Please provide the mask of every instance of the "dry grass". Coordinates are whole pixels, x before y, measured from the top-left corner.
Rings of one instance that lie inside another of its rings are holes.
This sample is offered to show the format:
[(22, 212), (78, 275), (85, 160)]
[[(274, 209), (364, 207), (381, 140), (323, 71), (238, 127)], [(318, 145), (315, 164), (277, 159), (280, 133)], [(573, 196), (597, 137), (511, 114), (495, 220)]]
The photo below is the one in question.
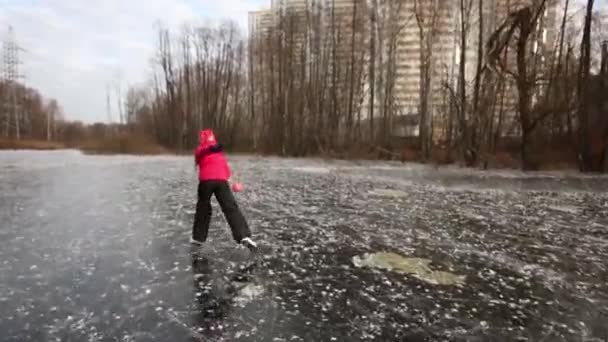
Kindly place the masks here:
[(410, 162), (419, 161), (419, 151), (411, 147), (405, 147), (401, 150), (400, 155), (400, 161), (405, 162)]
[(0, 139), (0, 150), (54, 150), (65, 149), (65, 147), (62, 143), (49, 141), (26, 139), (19, 140), (11, 139)]
[(545, 149), (540, 153), (538, 157), (540, 170), (570, 170), (578, 168), (578, 163), (576, 157), (577, 153), (571, 147), (563, 146), (557, 146), (554, 148), (549, 148)]
[(485, 168), (494, 169), (521, 169), (521, 163), (519, 159), (519, 155), (510, 152), (504, 151), (498, 151), (493, 154), (489, 153), (485, 153), (482, 157), (480, 161), (481, 165)]
[(117, 137), (94, 141), (89, 141), (80, 145), (80, 150), (88, 154), (121, 154), (144, 155), (155, 155), (169, 153), (166, 149), (159, 145), (144, 137), (139, 135), (122, 134)]

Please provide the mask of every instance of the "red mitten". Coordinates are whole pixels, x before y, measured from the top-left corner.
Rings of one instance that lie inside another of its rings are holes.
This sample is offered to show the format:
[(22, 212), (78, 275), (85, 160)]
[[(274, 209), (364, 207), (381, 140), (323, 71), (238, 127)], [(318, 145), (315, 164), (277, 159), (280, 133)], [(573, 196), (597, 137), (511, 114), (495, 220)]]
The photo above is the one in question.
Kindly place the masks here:
[(236, 182), (232, 184), (232, 191), (235, 192), (239, 192), (243, 191), (243, 187), (242, 183), (238, 182)]

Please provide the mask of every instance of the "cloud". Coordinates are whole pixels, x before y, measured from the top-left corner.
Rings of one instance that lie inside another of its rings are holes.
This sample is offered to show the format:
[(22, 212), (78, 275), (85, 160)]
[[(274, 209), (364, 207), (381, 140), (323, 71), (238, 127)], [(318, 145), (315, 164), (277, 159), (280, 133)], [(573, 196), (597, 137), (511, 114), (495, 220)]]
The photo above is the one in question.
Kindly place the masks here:
[[(0, 27), (3, 31), (9, 24), (14, 27), (18, 43), (26, 50), (21, 57), (27, 85), (37, 88), (48, 98), (56, 98), (63, 107), (68, 118), (90, 122), (106, 120), (106, 85), (120, 81), (123, 91), (128, 85), (145, 81), (150, 69), (149, 59), (153, 56), (157, 40), (155, 24), (159, 21), (166, 27), (177, 32), (183, 24), (226, 19), (234, 19), (245, 30), (248, 12), (264, 4), (264, 0), (100, 0), (93, 1), (73, 0), (0, 0)], [(116, 105), (112, 103), (114, 115), (116, 121)]]

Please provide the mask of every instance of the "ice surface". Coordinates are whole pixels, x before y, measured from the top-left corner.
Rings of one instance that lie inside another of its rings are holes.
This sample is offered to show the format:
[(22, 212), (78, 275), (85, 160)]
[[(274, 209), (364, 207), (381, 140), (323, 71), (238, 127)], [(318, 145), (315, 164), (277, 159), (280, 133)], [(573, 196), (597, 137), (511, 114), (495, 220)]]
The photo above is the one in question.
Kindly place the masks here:
[[(242, 157), (230, 159), (247, 189), (235, 195), (263, 249), (256, 259), (245, 250), (236, 248), (216, 202), (208, 242), (203, 248), (191, 248), (188, 242), (196, 200), (196, 175), (190, 157), (93, 157), (71, 152), (0, 152), (0, 340), (13, 341), (234, 341), (344, 341), (474, 341), (478, 340), (601, 341), (608, 337), (608, 268), (608, 178), (564, 173), (532, 173), (444, 169), (412, 164)], [(429, 274), (465, 277), (460, 285), (442, 285)], [(392, 252), (381, 269), (368, 258)], [(353, 266), (353, 259), (368, 265), (364, 267)]]

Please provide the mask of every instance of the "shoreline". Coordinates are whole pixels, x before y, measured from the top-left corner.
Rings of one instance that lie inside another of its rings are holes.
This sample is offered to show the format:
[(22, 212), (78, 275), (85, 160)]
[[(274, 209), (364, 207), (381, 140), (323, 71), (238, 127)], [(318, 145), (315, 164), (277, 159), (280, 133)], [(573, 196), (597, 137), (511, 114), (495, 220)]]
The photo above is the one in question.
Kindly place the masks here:
[[(392, 160), (382, 159), (350, 158), (329, 158), (323, 155), (303, 157), (295, 157), (259, 154), (261, 153), (228, 152), (227, 156), (242, 157), (254, 156), (267, 158), (290, 159), (308, 159), (327, 162), (329, 167), (333, 162), (341, 162), (352, 163), (361, 167), (368, 167), (373, 168), (372, 164), (377, 162), (386, 163), (397, 169), (401, 166), (405, 168), (415, 165), (424, 167), (440, 171), (448, 171), (459, 170), (468, 171), (476, 173), (484, 173), (490, 175), (497, 172), (513, 172), (522, 175), (544, 175), (548, 174), (565, 173), (572, 176), (576, 175), (581, 176), (597, 176), (602, 174), (592, 173), (582, 173), (574, 166), (567, 168), (544, 168), (534, 171), (523, 171), (519, 168), (507, 167), (489, 167), (485, 169), (482, 167), (466, 167), (457, 162), (447, 164), (429, 163), (424, 163), (412, 160), (403, 162)], [(167, 150), (117, 152), (83, 146), (79, 147), (69, 147), (59, 143), (52, 142), (28, 141), (24, 140), (17, 144), (6, 144), (6, 141), (0, 140), (0, 152), (5, 151), (30, 151), (34, 152), (55, 151), (77, 151), (87, 156), (134, 156), (145, 157), (164, 156), (187, 157), (192, 154), (188, 152), (179, 152)]]
[(0, 150), (29, 150), (40, 151), (59, 150), (63, 150), (68, 149), (63, 143), (52, 141), (39, 140), (25, 139), (19, 140), (11, 139), (9, 140), (0, 138)]

